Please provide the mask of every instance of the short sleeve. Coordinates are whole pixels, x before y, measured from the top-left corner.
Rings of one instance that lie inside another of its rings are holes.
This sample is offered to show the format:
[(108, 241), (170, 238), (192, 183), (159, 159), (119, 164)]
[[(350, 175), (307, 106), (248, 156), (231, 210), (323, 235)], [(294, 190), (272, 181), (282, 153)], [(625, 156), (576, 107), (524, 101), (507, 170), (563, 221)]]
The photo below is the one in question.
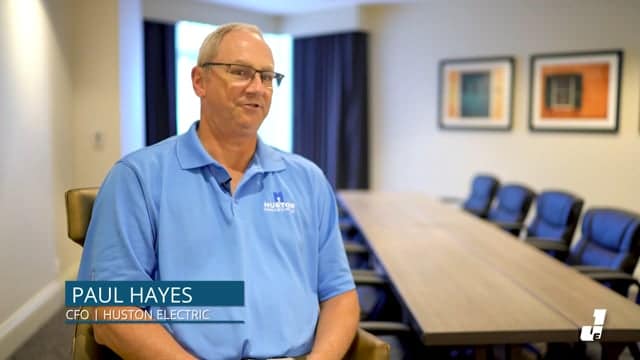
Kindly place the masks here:
[(319, 232), (320, 236), (319, 245), (318, 294), (320, 302), (330, 299), (335, 296), (355, 288), (353, 279), (344, 248), (342, 237), (339, 228), (339, 224), (337, 206), (334, 192), (327, 180), (322, 176), (322, 180), (318, 187), (319, 205)]
[(93, 207), (91, 219), (86, 238), (78, 276), (78, 280), (133, 280), (141, 281), (153, 279), (157, 268), (154, 234), (148, 204), (145, 199), (142, 183), (133, 169), (128, 165), (122, 162), (118, 162), (109, 173), (101, 187)]

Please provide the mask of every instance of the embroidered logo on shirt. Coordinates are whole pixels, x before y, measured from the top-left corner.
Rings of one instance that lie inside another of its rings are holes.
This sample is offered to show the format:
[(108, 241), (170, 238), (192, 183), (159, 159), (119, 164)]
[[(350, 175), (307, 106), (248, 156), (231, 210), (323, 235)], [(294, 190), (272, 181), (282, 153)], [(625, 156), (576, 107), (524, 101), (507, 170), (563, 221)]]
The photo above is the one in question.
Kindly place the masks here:
[(295, 211), (295, 203), (288, 201), (286, 202), (282, 191), (278, 192), (273, 192), (273, 201), (264, 201), (264, 212), (282, 212), (286, 211), (292, 213)]

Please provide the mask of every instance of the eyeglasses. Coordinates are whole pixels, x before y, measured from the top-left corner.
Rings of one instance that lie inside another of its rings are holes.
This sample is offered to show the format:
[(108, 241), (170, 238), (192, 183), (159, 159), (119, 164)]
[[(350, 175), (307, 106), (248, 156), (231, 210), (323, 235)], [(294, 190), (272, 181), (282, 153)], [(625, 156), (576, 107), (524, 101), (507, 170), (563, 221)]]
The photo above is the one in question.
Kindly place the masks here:
[(200, 65), (201, 67), (212, 66), (225, 66), (227, 73), (231, 74), (232, 77), (240, 81), (251, 81), (254, 77), (256, 73), (260, 74), (260, 78), (262, 82), (263, 86), (271, 88), (273, 87), (273, 80), (276, 79), (276, 85), (279, 86), (285, 75), (272, 71), (261, 71), (246, 65), (225, 63), (207, 62)]

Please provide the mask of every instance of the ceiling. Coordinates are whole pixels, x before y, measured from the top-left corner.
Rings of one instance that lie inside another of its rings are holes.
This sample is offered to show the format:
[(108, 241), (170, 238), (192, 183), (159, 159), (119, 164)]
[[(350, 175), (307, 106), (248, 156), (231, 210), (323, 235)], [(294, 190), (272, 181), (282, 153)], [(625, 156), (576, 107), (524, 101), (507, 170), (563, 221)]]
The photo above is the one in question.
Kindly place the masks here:
[(329, 9), (367, 4), (382, 4), (414, 2), (416, 0), (198, 0), (200, 1), (246, 10), (273, 15), (284, 15), (297, 14)]

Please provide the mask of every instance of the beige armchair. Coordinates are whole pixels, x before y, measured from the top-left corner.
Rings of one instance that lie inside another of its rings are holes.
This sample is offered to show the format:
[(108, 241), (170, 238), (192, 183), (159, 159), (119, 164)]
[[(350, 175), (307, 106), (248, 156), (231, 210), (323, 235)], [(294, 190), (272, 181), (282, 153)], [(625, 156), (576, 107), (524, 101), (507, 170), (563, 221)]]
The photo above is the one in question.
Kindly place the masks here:
[[(65, 192), (66, 204), (68, 237), (79, 245), (83, 246), (88, 226), (90, 221), (93, 204), (98, 191), (98, 187), (92, 188), (73, 189)], [(72, 356), (74, 360), (89, 360), (118, 359), (119, 357), (110, 349), (95, 342), (92, 328), (90, 324), (76, 324), (72, 350)], [(345, 357), (345, 360), (386, 360), (390, 358), (390, 345), (384, 342), (366, 331), (359, 329), (353, 342)]]

